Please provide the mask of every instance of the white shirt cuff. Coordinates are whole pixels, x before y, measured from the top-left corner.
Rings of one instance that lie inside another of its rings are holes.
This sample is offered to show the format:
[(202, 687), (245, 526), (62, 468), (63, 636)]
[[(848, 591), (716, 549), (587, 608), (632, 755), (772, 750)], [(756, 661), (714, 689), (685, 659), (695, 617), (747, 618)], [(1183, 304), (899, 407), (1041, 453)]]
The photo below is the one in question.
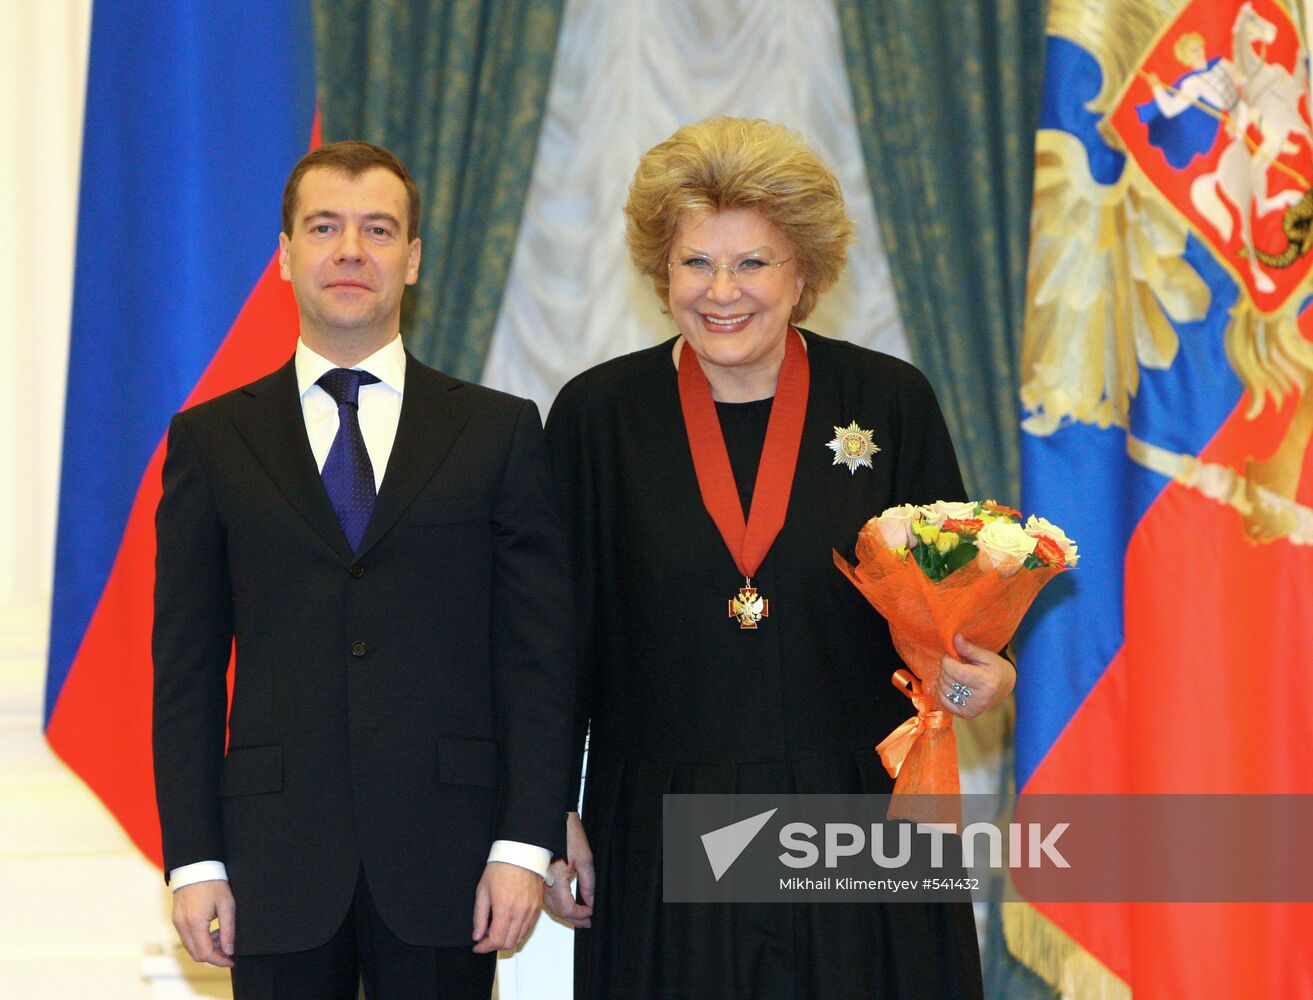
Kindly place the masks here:
[(169, 877), (170, 888), (175, 891), (186, 886), (204, 881), (217, 880), (228, 881), (225, 864), (221, 862), (208, 860), (185, 865), (171, 870)]
[[(551, 853), (543, 848), (515, 841), (500, 840), (493, 843), (487, 861), (512, 864), (526, 869), (542, 877), (549, 887), (552, 883), (549, 871), (551, 859)], [(170, 873), (170, 887), (175, 891), (188, 885), (211, 880), (227, 880), (226, 865), (217, 861), (202, 861), (175, 868)]]
[(520, 842), (505, 840), (493, 842), (487, 861), (507, 863), (526, 869), (540, 876), (547, 886), (551, 886), (553, 881), (549, 872), (551, 860), (551, 854), (547, 849)]

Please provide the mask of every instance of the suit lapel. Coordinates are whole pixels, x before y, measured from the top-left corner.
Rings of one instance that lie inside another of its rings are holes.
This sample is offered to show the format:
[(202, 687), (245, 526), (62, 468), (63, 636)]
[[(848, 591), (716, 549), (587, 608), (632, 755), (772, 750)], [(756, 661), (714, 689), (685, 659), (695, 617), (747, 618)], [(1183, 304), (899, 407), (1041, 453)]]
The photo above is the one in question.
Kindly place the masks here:
[(267, 473), (290, 503), (334, 552), (345, 559), (352, 557), (345, 536), (322, 481), (307, 437), (293, 360), (277, 371), (242, 389), (251, 399), (234, 420), (238, 431)]
[(458, 401), (463, 383), (418, 362), (407, 352), (406, 380), (398, 428), (372, 518), (356, 555), (361, 556), (382, 538), (434, 475), (467, 421), (469, 412)]

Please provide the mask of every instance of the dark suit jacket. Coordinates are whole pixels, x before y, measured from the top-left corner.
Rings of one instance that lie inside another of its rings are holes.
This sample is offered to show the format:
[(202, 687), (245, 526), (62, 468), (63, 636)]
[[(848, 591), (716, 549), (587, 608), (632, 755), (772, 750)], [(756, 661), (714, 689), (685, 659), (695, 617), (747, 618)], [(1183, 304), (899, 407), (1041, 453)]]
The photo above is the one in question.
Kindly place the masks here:
[[(225, 862), (237, 903), (237, 954), (310, 949), (328, 939), (345, 916), (362, 863), (378, 909), (393, 932), (413, 945), (469, 945), (475, 887), (493, 839), (517, 840), (562, 853), (572, 687), (564, 543), (549, 483), (540, 421), (533, 403), (453, 379), (408, 358), (400, 424), (371, 522), (358, 552), (351, 553), (317, 471), (306, 435), (292, 362), (255, 383), (180, 413), (171, 424), (156, 526), (154, 751), (166, 870), (208, 858)], [(235, 668), (225, 754), (226, 670), (235, 639)]]

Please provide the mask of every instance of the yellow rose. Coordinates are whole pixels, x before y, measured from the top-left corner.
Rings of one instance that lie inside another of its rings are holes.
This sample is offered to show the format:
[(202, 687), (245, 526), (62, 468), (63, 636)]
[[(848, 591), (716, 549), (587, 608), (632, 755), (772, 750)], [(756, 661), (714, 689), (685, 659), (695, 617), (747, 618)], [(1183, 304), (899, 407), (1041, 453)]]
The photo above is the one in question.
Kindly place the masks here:
[(960, 536), (955, 532), (941, 530), (935, 543), (936, 548), (940, 554), (946, 554), (954, 550), (958, 545), (960, 541)]
[(938, 526), (921, 521), (912, 523), (912, 531), (922, 543), (929, 545), (936, 544), (940, 531)]

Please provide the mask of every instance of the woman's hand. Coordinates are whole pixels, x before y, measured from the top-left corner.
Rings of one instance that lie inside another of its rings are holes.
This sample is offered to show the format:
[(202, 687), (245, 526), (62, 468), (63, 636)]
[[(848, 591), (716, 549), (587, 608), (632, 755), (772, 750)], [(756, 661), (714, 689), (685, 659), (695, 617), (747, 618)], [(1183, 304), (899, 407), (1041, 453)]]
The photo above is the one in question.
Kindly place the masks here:
[[(567, 859), (554, 861), (550, 869), (555, 882), (547, 891), (546, 904), (551, 915), (577, 928), (590, 928), (594, 902), (595, 876), (592, 853), (578, 812), (568, 812), (567, 817)], [(582, 902), (577, 901), (571, 891), (571, 883), (578, 878), (579, 894)]]
[[(954, 644), (961, 661), (946, 655), (942, 657), (938, 695), (944, 709), (950, 713), (964, 719), (971, 719), (1006, 699), (1015, 685), (1016, 673), (1014, 665), (998, 654), (971, 644), (959, 634), (954, 637)], [(963, 689), (959, 693), (954, 685), (961, 685)]]

